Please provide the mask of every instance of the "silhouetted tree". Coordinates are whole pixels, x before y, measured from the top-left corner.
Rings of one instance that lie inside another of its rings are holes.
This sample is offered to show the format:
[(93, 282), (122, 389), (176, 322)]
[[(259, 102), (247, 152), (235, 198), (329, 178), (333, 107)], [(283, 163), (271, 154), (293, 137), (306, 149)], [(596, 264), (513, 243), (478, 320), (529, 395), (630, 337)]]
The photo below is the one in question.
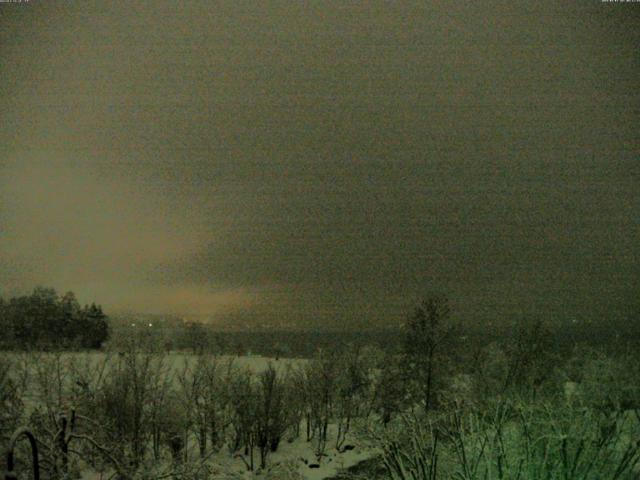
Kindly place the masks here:
[(521, 387), (526, 386), (534, 389), (540, 386), (550, 373), (553, 365), (549, 358), (552, 347), (552, 332), (548, 325), (539, 319), (518, 324), (512, 338), (505, 349), (508, 360), (508, 368), (504, 388), (511, 386)]
[(454, 327), (450, 319), (450, 308), (448, 299), (444, 296), (432, 296), (418, 306), (409, 320), (405, 339), (404, 352), (406, 356), (406, 364), (407, 372), (418, 385), (421, 391), (425, 409), (429, 411), (433, 402), (435, 381), (440, 372), (439, 368), (441, 364), (443, 347), (451, 343), (453, 339)]
[(99, 348), (109, 335), (108, 319), (100, 307), (93, 304), (89, 307), (81, 308), (73, 292), (68, 292), (60, 298), (52, 288), (36, 287), (31, 295), (11, 298), (8, 302), (4, 301), (0, 302), (0, 324), (3, 334), (2, 345), (6, 348), (24, 348), (53, 346), (55, 348), (67, 348), (73, 345), (89, 348)]
[(81, 337), (83, 346), (87, 348), (100, 348), (103, 342), (108, 338), (109, 330), (106, 316), (103, 312), (101, 306), (97, 306), (92, 303), (90, 307), (83, 312), (82, 322), (85, 329)]

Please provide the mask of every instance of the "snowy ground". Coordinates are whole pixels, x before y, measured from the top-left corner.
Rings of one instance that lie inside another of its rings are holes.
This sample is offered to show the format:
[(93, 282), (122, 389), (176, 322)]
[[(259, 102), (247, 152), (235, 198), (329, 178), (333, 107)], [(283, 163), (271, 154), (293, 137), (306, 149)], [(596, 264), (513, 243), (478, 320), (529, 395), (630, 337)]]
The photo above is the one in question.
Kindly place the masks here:
[[(247, 465), (249, 458), (232, 457), (225, 446), (206, 462), (213, 472), (212, 479), (227, 480), (244, 480), (253, 479), (276, 480), (322, 480), (332, 478), (344, 470), (374, 457), (377, 452), (353, 435), (347, 437), (345, 444), (349, 448), (339, 452), (335, 447), (335, 425), (329, 425), (328, 440), (325, 454), (319, 461), (314, 452), (313, 442), (307, 442), (303, 434), (298, 438), (292, 441), (283, 441), (280, 445), (278, 451), (270, 454), (267, 460), (267, 466), (263, 471), (259, 467), (259, 452), (254, 452), (255, 469), (249, 472)], [(86, 469), (82, 474), (82, 480), (106, 480), (111, 475), (105, 474), (101, 475)], [(191, 445), (191, 459), (194, 464), (198, 463), (196, 445)], [(169, 471), (168, 465), (157, 470), (162, 473)], [(153, 474), (149, 478), (156, 478)]]
[[(349, 437), (345, 444), (354, 448), (344, 451), (338, 451), (335, 447), (335, 426), (331, 425), (329, 429), (329, 439), (327, 444), (326, 453), (319, 461), (314, 453), (312, 442), (306, 442), (304, 438), (300, 438), (291, 443), (283, 442), (278, 452), (271, 455), (268, 461), (270, 466), (277, 471), (284, 465), (293, 466), (293, 470), (299, 474), (301, 479), (310, 480), (320, 480), (333, 477), (342, 470), (353, 466), (374, 456), (375, 452), (353, 436)], [(246, 478), (253, 478), (251, 473), (247, 471)]]
[[(314, 442), (306, 442), (304, 429), (301, 432), (300, 437), (291, 441), (283, 439), (277, 452), (271, 453), (267, 460), (267, 467), (263, 472), (259, 468), (259, 453), (256, 448), (254, 455), (255, 471), (248, 471), (246, 463), (249, 459), (233, 458), (225, 446), (207, 462), (214, 472), (213, 479), (248, 479), (252, 478), (280, 480), (322, 480), (336, 476), (339, 472), (375, 456), (376, 452), (369, 448), (354, 435), (350, 434), (344, 444), (350, 447), (346, 450), (338, 451), (335, 447), (335, 425), (330, 425), (325, 453), (319, 461), (314, 452)], [(247, 368), (256, 373), (265, 369), (270, 363), (280, 370), (302, 364), (307, 360), (281, 358), (277, 360), (259, 356), (230, 357), (223, 356), (219, 359), (224, 362), (232, 360), (236, 367)], [(174, 371), (179, 371), (189, 359), (195, 359), (195, 356), (182, 353), (165, 354), (165, 359)], [(71, 353), (63, 355), (76, 356), (87, 362), (100, 362), (104, 357), (104, 353), (80, 354)], [(40, 401), (38, 392), (32, 390), (27, 393), (24, 399), (28, 411)], [(81, 477), (86, 480), (106, 480), (111, 475), (84, 470)], [(197, 445), (190, 445), (190, 459), (197, 463)], [(170, 466), (158, 466), (158, 471), (167, 471)]]

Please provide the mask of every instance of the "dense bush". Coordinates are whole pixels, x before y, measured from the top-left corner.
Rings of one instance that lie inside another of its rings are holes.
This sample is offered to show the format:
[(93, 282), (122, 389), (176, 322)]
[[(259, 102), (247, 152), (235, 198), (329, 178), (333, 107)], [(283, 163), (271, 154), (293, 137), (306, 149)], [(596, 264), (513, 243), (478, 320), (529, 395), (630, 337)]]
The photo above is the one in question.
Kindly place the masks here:
[(405, 415), (391, 427), (377, 433), (387, 474), (396, 480), (475, 479), (493, 478), (512, 479), (546, 478), (553, 479), (637, 479), (640, 474), (640, 370), (637, 354), (634, 350), (617, 356), (606, 355), (591, 348), (577, 348), (570, 357), (564, 357), (553, 350), (550, 334), (539, 323), (518, 328), (511, 343), (493, 343), (473, 354), (473, 362), (457, 365), (459, 373), (448, 378), (449, 385), (440, 391), (442, 399), (437, 410), (422, 411), (418, 417)]

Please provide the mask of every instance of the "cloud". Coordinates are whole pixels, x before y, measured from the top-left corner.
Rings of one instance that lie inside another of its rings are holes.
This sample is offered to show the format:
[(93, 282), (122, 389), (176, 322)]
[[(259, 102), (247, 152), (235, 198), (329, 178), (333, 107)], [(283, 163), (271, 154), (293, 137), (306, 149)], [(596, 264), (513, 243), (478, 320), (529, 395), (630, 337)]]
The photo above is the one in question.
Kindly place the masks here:
[(9, 15), (0, 36), (2, 58), (0, 107), (6, 120), (0, 130), (0, 289), (5, 292), (27, 290), (39, 283), (76, 291), (79, 297), (119, 309), (186, 311), (258, 320), (285, 318), (304, 324), (384, 322), (433, 289), (449, 292), (462, 315), (507, 316), (527, 309), (555, 315), (598, 314), (615, 305), (625, 309), (637, 292), (639, 209), (638, 111), (632, 107), (639, 88), (633, 46), (640, 30), (619, 11), (595, 3), (561, 9), (551, 6), (400, 5), (366, 8), (329, 2), (312, 6), (228, 4), (212, 11), (204, 4), (153, 3), (120, 7), (91, 2), (75, 5), (40, 5)]
[[(188, 254), (197, 245), (187, 217), (173, 211), (169, 202), (153, 191), (146, 191), (142, 185), (98, 176), (85, 165), (69, 163), (64, 158), (44, 161), (24, 156), (2, 170), (2, 216), (3, 232), (0, 241), (5, 262), (27, 265), (31, 274), (24, 283), (54, 283), (62, 288), (82, 287), (84, 283), (93, 281), (97, 277), (124, 285), (139, 278), (141, 271), (162, 261)], [(8, 272), (15, 276), (18, 272)]]

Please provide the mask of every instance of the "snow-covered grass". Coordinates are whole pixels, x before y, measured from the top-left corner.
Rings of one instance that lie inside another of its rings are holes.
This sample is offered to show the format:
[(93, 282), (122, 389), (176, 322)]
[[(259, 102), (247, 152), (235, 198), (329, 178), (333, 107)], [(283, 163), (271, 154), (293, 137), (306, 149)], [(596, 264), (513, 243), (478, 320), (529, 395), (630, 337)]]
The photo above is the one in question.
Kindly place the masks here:
[(492, 411), (480, 411), (468, 408), (424, 417), (406, 416), (400, 430), (381, 438), (380, 443), (383, 447), (383, 460), (393, 480), (479, 479), (486, 478), (515, 479), (536, 479), (541, 478), (575, 480), (594, 480), (605, 479), (634, 480), (640, 477), (640, 444), (637, 439), (640, 432), (640, 424), (631, 411), (612, 415), (587, 409), (581, 411), (547, 401), (523, 403), (513, 398), (506, 398), (495, 404)]

